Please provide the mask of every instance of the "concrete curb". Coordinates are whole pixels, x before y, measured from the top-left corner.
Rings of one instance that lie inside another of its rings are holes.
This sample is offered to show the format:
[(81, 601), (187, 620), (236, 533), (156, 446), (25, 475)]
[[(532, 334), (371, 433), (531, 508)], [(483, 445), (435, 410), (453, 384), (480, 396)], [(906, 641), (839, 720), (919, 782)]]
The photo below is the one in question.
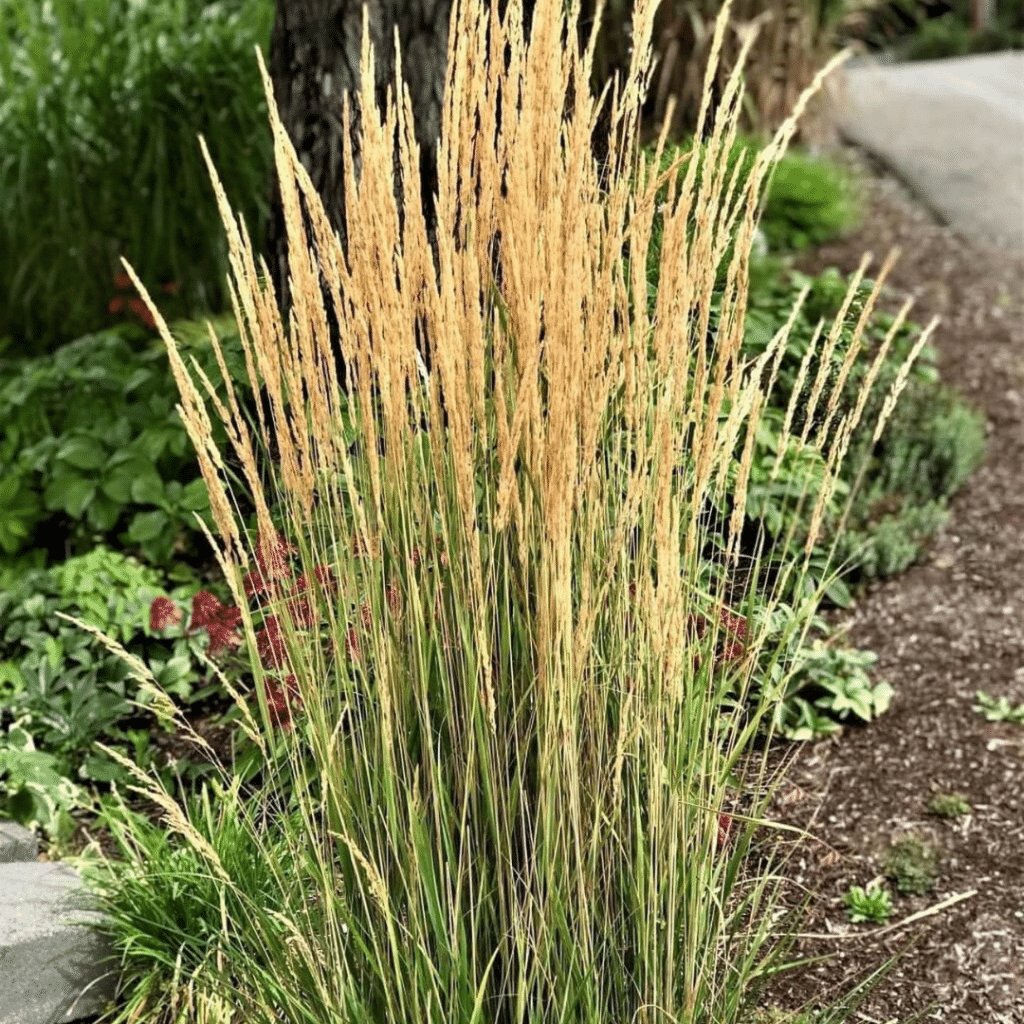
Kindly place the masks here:
[(106, 962), (111, 953), (108, 941), (88, 925), (103, 919), (90, 905), (79, 875), (66, 864), (38, 861), (35, 836), (11, 822), (0, 822), (0, 1019), (0, 1024), (64, 1024), (101, 1013), (116, 991), (116, 974)]

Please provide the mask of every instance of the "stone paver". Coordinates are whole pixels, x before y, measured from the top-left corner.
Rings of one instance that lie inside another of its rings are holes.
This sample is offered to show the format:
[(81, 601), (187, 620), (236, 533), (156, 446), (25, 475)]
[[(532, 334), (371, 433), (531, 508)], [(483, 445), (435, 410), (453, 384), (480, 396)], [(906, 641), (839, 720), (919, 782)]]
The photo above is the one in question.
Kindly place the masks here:
[(12, 821), (0, 821), (0, 864), (15, 862), (35, 861), (38, 853), (38, 844), (35, 835)]
[(87, 907), (78, 874), (65, 864), (34, 861), (0, 863), (0, 1024), (61, 1024), (99, 1013), (114, 993), (116, 982), (112, 964), (103, 964), (110, 951), (105, 939), (86, 925), (101, 918)]

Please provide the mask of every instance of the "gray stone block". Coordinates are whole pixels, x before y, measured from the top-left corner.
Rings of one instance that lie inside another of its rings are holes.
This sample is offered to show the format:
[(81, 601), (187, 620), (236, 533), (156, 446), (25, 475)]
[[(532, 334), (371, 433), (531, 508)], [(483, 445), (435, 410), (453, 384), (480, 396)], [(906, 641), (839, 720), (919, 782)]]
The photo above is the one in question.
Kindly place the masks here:
[(38, 850), (37, 840), (34, 834), (16, 823), (11, 821), (0, 821), (0, 864), (16, 862), (30, 862), (37, 860)]
[(116, 962), (104, 962), (111, 952), (108, 942), (87, 925), (102, 918), (90, 905), (78, 874), (65, 864), (37, 862), (0, 864), (0, 1024), (61, 1024), (100, 1013), (116, 989)]

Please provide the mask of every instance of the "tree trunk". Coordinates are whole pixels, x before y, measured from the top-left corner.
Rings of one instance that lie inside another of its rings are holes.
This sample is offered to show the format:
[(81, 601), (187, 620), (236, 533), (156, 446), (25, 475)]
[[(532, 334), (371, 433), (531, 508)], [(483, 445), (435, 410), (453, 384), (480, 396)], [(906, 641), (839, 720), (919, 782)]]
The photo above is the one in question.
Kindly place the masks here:
[[(276, 17), (271, 40), (270, 71), (275, 99), (284, 128), (323, 202), (330, 222), (347, 248), (344, 202), (342, 146), (342, 95), (348, 91), (352, 113), (351, 133), (356, 174), (360, 168), (358, 92), (363, 24), (362, 0), (277, 0)], [(376, 101), (383, 112), (388, 87), (394, 84), (394, 32), (397, 25), (401, 42), (403, 79), (411, 94), (417, 141), (421, 148), (421, 180), (428, 226), (433, 227), (433, 196), (436, 189), (436, 152), (440, 131), (451, 0), (368, 0), (370, 38), (375, 57)], [(286, 314), (291, 302), (287, 287), (287, 243), (278, 185), (274, 173), (266, 246), (270, 273), (282, 312)]]

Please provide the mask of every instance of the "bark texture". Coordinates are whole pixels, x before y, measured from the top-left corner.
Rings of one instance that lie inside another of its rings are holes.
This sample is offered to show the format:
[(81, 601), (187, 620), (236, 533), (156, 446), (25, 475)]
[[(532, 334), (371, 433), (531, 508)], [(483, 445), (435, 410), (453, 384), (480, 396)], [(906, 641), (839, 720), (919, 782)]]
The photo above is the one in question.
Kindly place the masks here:
[[(299, 158), (322, 199), (331, 224), (339, 233), (343, 247), (347, 245), (344, 205), (342, 95), (348, 91), (352, 113), (351, 132), (356, 173), (360, 167), (358, 95), (363, 24), (363, 0), (278, 0), (270, 53), (270, 73), (280, 117)], [(367, 0), (370, 38), (375, 56), (375, 91), (378, 107), (383, 111), (388, 87), (393, 86), (395, 75), (395, 26), (400, 36), (403, 79), (411, 94), (417, 141), (421, 148), (421, 180), (428, 225), (433, 226), (433, 196), (436, 189), (436, 149), (440, 132), (451, 0)], [(270, 275), (283, 312), (291, 305), (287, 289), (287, 242), (276, 174), (271, 184), (271, 210), (266, 245)]]

